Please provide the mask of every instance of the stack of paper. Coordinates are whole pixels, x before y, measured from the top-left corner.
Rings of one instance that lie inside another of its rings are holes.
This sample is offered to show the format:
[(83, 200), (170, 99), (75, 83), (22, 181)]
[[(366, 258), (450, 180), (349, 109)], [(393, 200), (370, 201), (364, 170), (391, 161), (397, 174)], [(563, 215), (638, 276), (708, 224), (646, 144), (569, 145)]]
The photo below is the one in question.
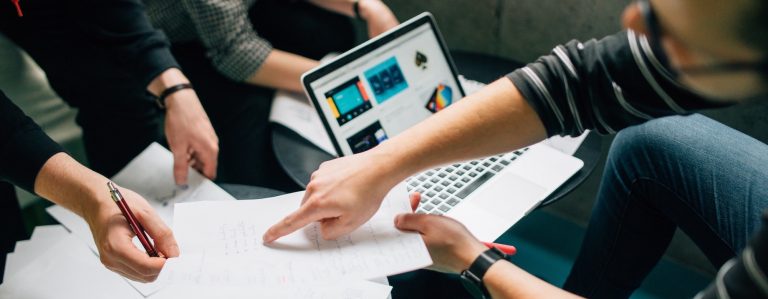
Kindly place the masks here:
[[(184, 189), (177, 187), (173, 178), (173, 160), (172, 153), (157, 143), (153, 143), (111, 179), (121, 187), (131, 189), (146, 199), (165, 223), (170, 226), (173, 219), (173, 207), (175, 203), (201, 201), (235, 201), (233, 197), (215, 184), (192, 169), (188, 173), (188, 187)], [(48, 213), (89, 246), (94, 254), (98, 257), (98, 250), (94, 242), (88, 225), (82, 218), (60, 206), (52, 206), (47, 209)], [(126, 279), (132, 286), (144, 296), (148, 296), (156, 292), (163, 287), (163, 283), (140, 283)], [(105, 181), (104, 186), (105, 197), (108, 193)], [(140, 244), (135, 237), (135, 243)], [(142, 248), (139, 244), (137, 247)]]
[(237, 287), (232, 286), (214, 287), (200, 285), (178, 284), (170, 284), (150, 296), (144, 296), (116, 274), (105, 268), (82, 241), (59, 225), (36, 227), (31, 240), (18, 242), (15, 251), (9, 254), (5, 271), (5, 282), (0, 287), (0, 298), (19, 298), (32, 299), (55, 298), (83, 298), (139, 299), (150, 298), (154, 299), (199, 298), (318, 298), (386, 298), (391, 290), (389, 285), (360, 280), (337, 285), (297, 288), (264, 288), (243, 286)]
[(0, 289), (0, 298), (90, 298), (139, 299), (144, 298), (140, 293), (136, 291), (119, 276), (104, 267), (83, 242), (68, 232), (61, 225), (36, 228), (30, 240), (18, 242), (15, 251), (8, 255), (4, 282)]
[(230, 202), (206, 202), (177, 204), (174, 229), (177, 240), (184, 254), (179, 259), (170, 259), (160, 278), (171, 282), (196, 285), (274, 287), (281, 289), (353, 282), (357, 285), (364, 284), (363, 279), (371, 279), (426, 267), (432, 262), (420, 235), (400, 231), (394, 227), (395, 214), (410, 212), (405, 185), (399, 185), (388, 194), (380, 209), (371, 220), (350, 234), (334, 240), (321, 239), (318, 224), (312, 224), (269, 245), (262, 244), (261, 237), (268, 228), (300, 205), (303, 196), (302, 192), (267, 199)]
[(154, 143), (112, 179), (121, 186), (132, 189), (149, 201), (166, 223), (172, 226), (181, 250), (181, 257), (168, 260), (158, 280), (147, 284), (128, 280), (108, 270), (101, 264), (87, 224), (73, 213), (58, 206), (50, 207), (48, 212), (65, 226), (36, 227), (31, 240), (18, 242), (15, 251), (8, 255), (4, 284), (0, 286), (0, 298), (299, 298), (386, 298), (392, 290), (385, 279), (375, 278), (424, 267), (432, 263), (419, 234), (399, 232), (393, 225), (394, 214), (409, 211), (405, 188), (401, 185), (389, 194), (378, 214), (360, 229), (336, 241), (327, 241), (320, 239), (315, 225), (287, 236), (269, 247), (261, 243), (261, 237), (268, 227), (299, 206), (303, 193), (296, 193), (269, 199), (238, 201), (210, 181), (190, 170), (189, 187), (182, 190), (175, 187), (172, 176), (172, 154)]

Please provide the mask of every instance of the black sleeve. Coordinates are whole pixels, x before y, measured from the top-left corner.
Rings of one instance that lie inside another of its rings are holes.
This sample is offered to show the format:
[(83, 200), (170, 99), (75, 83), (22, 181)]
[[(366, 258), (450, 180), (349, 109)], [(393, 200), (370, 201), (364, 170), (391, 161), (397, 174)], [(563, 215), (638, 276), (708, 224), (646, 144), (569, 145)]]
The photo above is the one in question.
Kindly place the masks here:
[(768, 274), (768, 214), (763, 213), (763, 225), (757, 234), (751, 241), (748, 247), (742, 252), (740, 256), (729, 261), (721, 267), (715, 279), (708, 288), (699, 293), (695, 298), (768, 298), (768, 279), (765, 274)]
[(507, 75), (538, 114), (546, 128), (548, 135), (580, 135), (585, 129), (591, 129), (603, 134), (613, 134), (625, 127), (641, 123), (653, 118), (674, 114), (684, 114), (700, 109), (719, 106), (703, 99), (672, 80), (657, 60), (644, 38), (631, 31), (624, 31), (598, 41), (594, 40), (583, 43), (575, 41), (555, 47), (550, 55), (540, 57), (537, 61)]
[(117, 60), (118, 64), (142, 80), (147, 87), (151, 81), (161, 73), (170, 68), (180, 68), (177, 62), (170, 52), (170, 43), (164, 33), (151, 25), (143, 4), (140, 0), (75, 0), (74, 11), (78, 14), (79, 24), (83, 31), (97, 47), (111, 52), (109, 56)]
[(51, 156), (64, 150), (43, 132), (41, 128), (28, 117), (0, 91), (0, 158), (0, 180), (7, 181), (28, 191), (34, 193), (34, 183), (37, 175), (42, 167)]

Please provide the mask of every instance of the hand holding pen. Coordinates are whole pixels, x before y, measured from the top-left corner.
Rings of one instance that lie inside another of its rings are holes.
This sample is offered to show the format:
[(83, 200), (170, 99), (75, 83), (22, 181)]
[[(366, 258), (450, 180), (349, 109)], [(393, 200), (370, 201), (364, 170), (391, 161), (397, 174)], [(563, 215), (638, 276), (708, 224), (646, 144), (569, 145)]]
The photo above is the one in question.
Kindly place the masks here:
[(131, 229), (136, 235), (147, 253), (151, 257), (158, 257), (157, 251), (149, 239), (142, 225), (138, 221), (120, 192), (112, 182), (108, 182), (107, 184), (111, 196), (128, 222)]
[[(179, 256), (178, 246), (171, 230), (142, 196), (128, 189), (119, 187), (112, 183), (108, 183), (108, 190), (103, 190), (104, 186), (100, 183), (94, 191), (98, 200), (94, 203), (83, 206), (83, 217), (88, 222), (96, 244), (101, 262), (109, 269), (132, 280), (143, 282), (150, 282), (155, 280), (165, 264), (166, 258)], [(138, 249), (132, 240), (136, 235), (142, 243), (143, 249)]]

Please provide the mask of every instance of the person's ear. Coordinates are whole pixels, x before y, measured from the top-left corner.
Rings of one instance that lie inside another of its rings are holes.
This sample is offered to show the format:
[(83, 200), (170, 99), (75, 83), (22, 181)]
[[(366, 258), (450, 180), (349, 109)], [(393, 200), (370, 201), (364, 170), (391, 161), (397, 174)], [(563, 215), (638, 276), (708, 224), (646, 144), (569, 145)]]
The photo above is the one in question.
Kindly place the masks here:
[(632, 2), (631, 4), (626, 7), (623, 13), (622, 18), (622, 24), (625, 29), (630, 29), (640, 34), (647, 35), (648, 31), (643, 17), (639, 6), (636, 2)]

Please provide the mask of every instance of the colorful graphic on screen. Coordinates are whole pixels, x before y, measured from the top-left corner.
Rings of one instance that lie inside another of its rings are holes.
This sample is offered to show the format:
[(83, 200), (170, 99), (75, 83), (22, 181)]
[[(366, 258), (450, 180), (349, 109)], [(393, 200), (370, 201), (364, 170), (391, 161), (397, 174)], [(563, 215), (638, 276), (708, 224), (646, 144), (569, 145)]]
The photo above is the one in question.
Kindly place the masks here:
[(452, 104), (453, 95), (451, 87), (447, 85), (443, 84), (439, 84), (433, 93), (426, 105), (426, 108), (433, 113), (440, 111)]
[(362, 83), (358, 77), (352, 79), (329, 91), (325, 95), (328, 104), (339, 125), (343, 125), (372, 108), (372, 105)]
[(391, 57), (380, 64), (368, 70), (364, 73), (372, 89), (378, 104), (381, 104), (400, 92), (406, 89), (408, 85), (406, 81), (395, 57)]
[(350, 147), (355, 154), (366, 151), (376, 146), (389, 138), (379, 122), (377, 121), (354, 135), (348, 138), (347, 141)]

